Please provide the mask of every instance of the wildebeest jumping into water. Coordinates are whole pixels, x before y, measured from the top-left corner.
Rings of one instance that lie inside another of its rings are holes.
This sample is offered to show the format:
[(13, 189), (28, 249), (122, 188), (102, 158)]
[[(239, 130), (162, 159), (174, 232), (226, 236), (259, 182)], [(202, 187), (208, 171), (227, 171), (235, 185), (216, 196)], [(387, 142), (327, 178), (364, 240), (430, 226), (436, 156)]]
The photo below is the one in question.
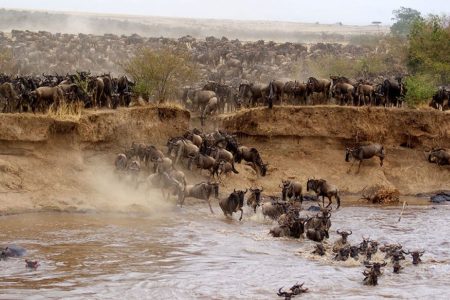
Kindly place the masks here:
[(383, 161), (385, 157), (385, 151), (383, 145), (375, 143), (367, 145), (361, 146), (354, 148), (346, 148), (346, 152), (345, 161), (348, 162), (350, 161), (350, 158), (353, 158), (353, 162), (347, 172), (351, 172), (350, 171), (355, 161), (358, 160), (359, 164), (357, 173), (359, 173), (362, 161), (365, 159), (369, 159), (377, 155), (380, 159), (380, 166), (383, 166)]
[(225, 216), (232, 216), (233, 213), (238, 211), (240, 209), (241, 213), (239, 220), (240, 222), (242, 219), (243, 213), (243, 209), (242, 209), (244, 201), (244, 198), (245, 194), (248, 190), (246, 189), (245, 191), (238, 190), (238, 191), (234, 190), (228, 197), (219, 201), (219, 205), (221, 208)]
[(339, 191), (337, 187), (328, 183), (326, 180), (320, 179), (308, 179), (307, 184), (307, 191), (313, 190), (317, 195), (318, 197), (322, 196), (323, 204), (322, 204), (324, 207), (324, 198), (327, 197), (329, 201), (328, 208), (332, 203), (332, 197), (335, 197), (337, 201), (337, 208), (341, 207), (340, 206), (340, 202)]

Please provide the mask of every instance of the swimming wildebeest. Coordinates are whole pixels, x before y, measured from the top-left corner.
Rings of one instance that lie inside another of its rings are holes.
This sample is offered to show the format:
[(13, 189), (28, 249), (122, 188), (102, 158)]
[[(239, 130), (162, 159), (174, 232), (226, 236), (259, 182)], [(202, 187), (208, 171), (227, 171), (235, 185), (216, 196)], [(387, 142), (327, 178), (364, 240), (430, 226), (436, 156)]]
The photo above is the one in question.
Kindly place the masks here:
[(341, 239), (340, 237), (333, 245), (333, 251), (336, 252), (340, 249), (345, 247), (350, 246), (350, 245), (347, 240), (348, 236), (352, 234), (352, 231), (340, 231), (339, 229), (335, 232), (340, 235), (341, 235)]
[(242, 219), (243, 213), (243, 209), (242, 209), (244, 202), (244, 198), (245, 194), (248, 190), (246, 189), (245, 191), (239, 190), (238, 191), (234, 190), (228, 197), (223, 199), (219, 201), (219, 205), (221, 208), (225, 216), (229, 216), (231, 217), (233, 213), (238, 211), (240, 209), (241, 213), (239, 220), (240, 222)]
[(324, 207), (324, 198), (327, 197), (329, 201), (328, 208), (332, 203), (332, 199), (333, 195), (336, 198), (337, 202), (337, 208), (341, 207), (340, 206), (340, 202), (339, 191), (337, 187), (328, 183), (326, 180), (320, 179), (308, 179), (307, 184), (307, 191), (313, 190), (316, 194), (318, 197), (322, 196), (323, 204), (322, 204)]
[(204, 182), (202, 182), (194, 185), (187, 185), (184, 191), (184, 194), (183, 199), (181, 202), (181, 206), (183, 205), (185, 198), (191, 197), (204, 200), (208, 203), (211, 213), (214, 213), (209, 199), (213, 192), (216, 199), (218, 198), (219, 191), (219, 187), (218, 183)]
[(247, 200), (247, 204), (249, 207), (250, 205), (256, 214), (256, 209), (259, 205), (260, 207), (261, 195), (262, 191), (263, 193), (263, 189), (262, 187), (260, 188), (250, 188), (249, 187), (250, 195)]
[(10, 245), (2, 249), (1, 250), (0, 255), (0, 259), (5, 259), (11, 257), (21, 257), (25, 255), (26, 253), (26, 249), (20, 246), (14, 245)]
[(375, 143), (367, 145), (361, 146), (354, 148), (346, 148), (346, 152), (345, 161), (349, 162), (352, 157), (353, 161), (348, 171), (350, 171), (355, 161), (358, 160), (359, 164), (357, 173), (359, 173), (362, 161), (365, 159), (369, 159), (377, 155), (380, 159), (380, 166), (383, 166), (383, 161), (385, 157), (385, 153), (384, 148), (382, 145)]
[(378, 276), (374, 269), (372, 268), (373, 269), (363, 271), (363, 274), (365, 277), (363, 281), (364, 285), (370, 285), (374, 286), (378, 284)]
[(280, 297), (284, 297), (286, 299), (284, 300), (289, 300), (293, 297), (299, 295), (308, 291), (308, 288), (302, 288), (304, 284), (305, 283), (299, 284), (298, 283), (293, 286), (287, 291), (282, 291), (283, 287), (279, 288), (277, 295)]
[(264, 217), (268, 217), (272, 219), (272, 220), (276, 220), (283, 214), (287, 212), (287, 209), (289, 205), (287, 202), (270, 201), (272, 202), (266, 202), (262, 204), (262, 213)]
[(282, 180), (282, 184), (278, 187), (282, 188), (282, 199), (283, 201), (287, 200), (287, 198), (291, 199), (294, 198), (294, 200), (300, 200), (301, 204), (303, 202), (302, 189), (301, 183), (296, 181), (286, 180)]
[(418, 265), (421, 261), (420, 257), (424, 254), (424, 251), (412, 251), (414, 252), (407, 251), (409, 252), (405, 252), (405, 254), (410, 254), (412, 256), (413, 262), (414, 265)]
[(334, 258), (335, 260), (340, 261), (345, 261), (349, 258), (350, 254), (350, 246), (349, 245), (340, 248), (336, 251), (337, 253)]
[(366, 268), (371, 268), (375, 273), (378, 276), (382, 275), (381, 267), (385, 267), (387, 264), (384, 260), (382, 263), (376, 262), (365, 262), (365, 264), (364, 264)]

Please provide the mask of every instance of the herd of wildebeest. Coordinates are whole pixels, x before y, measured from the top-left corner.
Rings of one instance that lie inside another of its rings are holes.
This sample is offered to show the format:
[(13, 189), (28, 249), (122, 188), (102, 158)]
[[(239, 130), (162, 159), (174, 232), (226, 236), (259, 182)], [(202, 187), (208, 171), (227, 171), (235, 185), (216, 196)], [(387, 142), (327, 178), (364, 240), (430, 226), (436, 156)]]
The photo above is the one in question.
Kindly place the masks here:
[[(373, 263), (372, 258), (379, 252), (384, 253), (386, 259), (390, 259), (394, 273), (399, 273), (403, 267), (399, 264), (405, 259), (404, 254), (411, 254), (414, 265), (419, 264), (423, 251), (405, 251), (401, 244), (386, 244), (380, 247), (376, 240), (365, 238), (360, 244), (351, 245), (347, 239), (353, 232), (338, 229), (336, 233), (342, 237), (334, 243), (331, 250), (327, 248), (328, 243), (323, 243), (329, 236), (332, 212), (332, 200), (336, 200), (336, 211), (341, 206), (341, 195), (338, 187), (323, 179), (310, 178), (305, 184), (306, 194), (300, 181), (283, 179), (279, 185), (280, 195), (263, 195), (263, 187), (250, 187), (246, 189), (234, 189), (228, 196), (219, 197), (219, 189), (223, 176), (240, 176), (235, 167), (240, 163), (246, 163), (254, 170), (255, 176), (268, 176), (268, 164), (264, 162), (257, 148), (240, 145), (235, 136), (220, 130), (204, 133), (197, 129), (187, 131), (183, 136), (170, 138), (167, 143), (167, 152), (163, 152), (153, 145), (134, 143), (122, 153), (116, 156), (115, 167), (118, 178), (138, 189), (144, 186), (145, 191), (160, 191), (163, 198), (167, 200), (174, 196), (181, 208), (187, 198), (203, 199), (208, 205), (210, 210), (214, 214), (210, 199), (214, 197), (225, 216), (231, 218), (234, 213), (240, 213), (239, 222), (243, 218), (245, 202), (249, 208), (248, 214), (256, 214), (259, 207), (263, 216), (277, 222), (277, 226), (270, 229), (269, 234), (274, 237), (299, 238), (304, 237), (317, 243), (312, 254), (322, 256), (328, 253), (334, 260), (343, 261), (350, 259), (361, 260), (367, 269), (363, 272), (364, 276), (363, 283), (376, 286), (378, 278), (382, 273), (381, 268), (387, 265), (386, 261)], [(383, 145), (377, 144), (369, 144), (353, 148), (347, 148), (345, 152), (345, 162), (352, 162), (349, 172), (355, 162), (359, 162), (358, 173), (363, 160), (379, 157), (381, 167), (386, 155)], [(187, 184), (186, 175), (181, 169), (191, 172), (195, 169), (206, 173), (208, 180), (191, 185)], [(278, 295), (289, 299), (302, 290), (301, 285), (296, 285), (288, 291), (279, 290)], [(312, 205), (307, 208), (303, 206), (303, 201), (318, 201), (319, 205)], [(325, 206), (325, 198), (329, 200)]]
[[(268, 106), (286, 104), (294, 105), (321, 104), (401, 106), (406, 92), (402, 72), (394, 69), (392, 73), (380, 74), (371, 74), (363, 78), (350, 78), (335, 74), (326, 79), (311, 75), (312, 71), (305, 67), (305, 61), (330, 56), (337, 57), (361, 57), (382, 51), (389, 52), (388, 48), (379, 47), (375, 49), (356, 45), (324, 44), (305, 45), (298, 43), (276, 43), (268, 41), (245, 42), (223, 38), (208, 37), (203, 40), (186, 36), (178, 39), (142, 37), (138, 35), (122, 36), (107, 34), (101, 36), (82, 34), (57, 34), (41, 31), (37, 32), (13, 30), (10, 34), (0, 32), (0, 49), (12, 50), (14, 58), (14, 76), (0, 74), (0, 112), (45, 111), (53, 104), (57, 106), (63, 101), (69, 102), (78, 100), (87, 108), (128, 106), (133, 98), (141, 97), (150, 102), (153, 95), (138, 95), (133, 92), (133, 82), (125, 76), (118, 75), (124, 62), (129, 60), (141, 48), (157, 49), (166, 48), (188, 51), (199, 68), (201, 82), (189, 87), (180, 87), (180, 99), (185, 106), (193, 110), (199, 109), (203, 117), (215, 112), (231, 111), (240, 107)], [(439, 87), (429, 105), (442, 111), (449, 108), (449, 87)], [(294, 74), (292, 66), (304, 66), (298, 77), (304, 80), (288, 80), (285, 74)]]
[[(271, 80), (268, 84), (261, 84), (242, 80), (236, 88), (232, 86), (209, 80), (202, 88), (191, 88), (187, 87), (180, 89), (180, 101), (187, 109), (200, 112), (202, 122), (209, 115), (238, 109), (242, 107), (253, 107), (267, 105), (270, 109), (274, 105), (307, 105), (335, 103), (342, 105), (353, 105), (357, 106), (368, 105), (401, 106), (404, 95), (404, 85), (399, 77), (395, 80), (386, 79), (380, 84), (374, 84), (370, 82), (361, 80), (357, 81), (341, 76), (331, 76), (329, 80), (310, 77), (307, 82)], [(126, 76), (114, 77), (110, 74), (92, 75), (88, 72), (83, 71), (65, 75), (11, 76), (4, 74), (0, 74), (0, 112), (6, 113), (21, 112), (46, 112), (51, 108), (57, 109), (62, 103), (81, 103), (83, 108), (116, 108), (120, 106), (128, 107), (133, 98), (141, 96), (133, 93), (134, 83)], [(433, 97), (430, 106), (444, 110), (448, 108), (450, 91), (442, 86)]]

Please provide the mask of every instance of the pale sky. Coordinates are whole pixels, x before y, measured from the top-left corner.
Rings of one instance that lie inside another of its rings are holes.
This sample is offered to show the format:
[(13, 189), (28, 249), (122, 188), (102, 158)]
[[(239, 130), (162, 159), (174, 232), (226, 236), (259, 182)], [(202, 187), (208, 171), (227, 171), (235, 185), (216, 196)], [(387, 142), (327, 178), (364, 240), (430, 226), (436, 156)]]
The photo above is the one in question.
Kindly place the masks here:
[(450, 14), (450, 0), (357, 0), (352, 1), (344, 0), (146, 0), (80, 0), (76, 1), (66, 0), (0, 0), (0, 8), (13, 8), (66, 11), (123, 14), (176, 17), (227, 19), (252, 20), (270, 20), (304, 22), (334, 23), (339, 22), (346, 24), (362, 25), (369, 24), (373, 21), (380, 21), (384, 24), (391, 24), (392, 10), (397, 9), (401, 6), (413, 8), (419, 11), (424, 15), (431, 14)]

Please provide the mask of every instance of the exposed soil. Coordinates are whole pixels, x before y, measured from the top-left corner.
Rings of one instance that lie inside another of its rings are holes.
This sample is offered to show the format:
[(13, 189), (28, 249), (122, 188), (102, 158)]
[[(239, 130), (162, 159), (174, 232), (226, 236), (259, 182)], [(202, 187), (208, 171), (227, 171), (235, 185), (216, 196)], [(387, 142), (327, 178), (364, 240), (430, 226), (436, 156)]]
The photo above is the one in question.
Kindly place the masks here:
[[(270, 164), (267, 176), (259, 178), (250, 166), (244, 164), (236, 165), (239, 172), (222, 179), (221, 185), (222, 195), (236, 188), (247, 188), (251, 186), (264, 186), (264, 193), (279, 194), (279, 184), (282, 178), (298, 179), (305, 185), (307, 178), (323, 178), (337, 185), (344, 194), (343, 204), (354, 195), (360, 195), (364, 188), (376, 185), (388, 186), (397, 189), (402, 196), (450, 189), (450, 168), (428, 163), (425, 152), (435, 146), (450, 148), (450, 115), (444, 112), (395, 109), (319, 106), (315, 107), (277, 107), (271, 111), (264, 108), (258, 108), (220, 116), (213, 120), (208, 120), (209, 124), (237, 134), (241, 143), (258, 149), (264, 161)], [(113, 163), (116, 154), (124, 150), (133, 141), (156, 145), (163, 150), (168, 137), (181, 135), (190, 125), (190, 115), (187, 111), (172, 107), (141, 107), (113, 111), (107, 110), (84, 112), (80, 119), (75, 121), (60, 121), (49, 117), (29, 114), (0, 114), (0, 214), (19, 213), (31, 211), (84, 211), (89, 210), (140, 211), (151, 208), (143, 189), (125, 188), (129, 184), (128, 179), (119, 180), (114, 172)], [(348, 173), (349, 164), (344, 161), (345, 147), (368, 141), (383, 143), (386, 150), (385, 164), (381, 168), (377, 158), (363, 162), (360, 173), (356, 175), (357, 165)], [(207, 174), (195, 170), (187, 173), (189, 184), (208, 179)]]

